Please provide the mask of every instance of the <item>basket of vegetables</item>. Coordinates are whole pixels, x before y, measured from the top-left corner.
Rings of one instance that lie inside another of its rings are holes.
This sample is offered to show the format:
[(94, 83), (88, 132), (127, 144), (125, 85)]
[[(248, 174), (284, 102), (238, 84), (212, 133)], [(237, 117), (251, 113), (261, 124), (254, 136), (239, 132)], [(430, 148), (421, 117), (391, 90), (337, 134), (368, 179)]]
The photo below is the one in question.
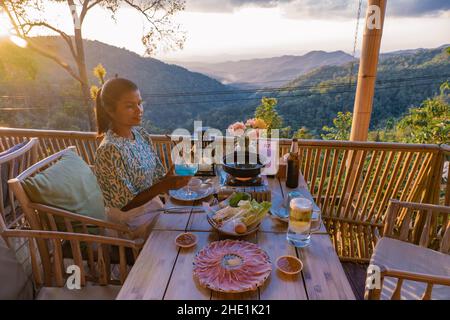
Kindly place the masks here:
[(227, 200), (226, 200), (213, 207), (211, 207), (206, 204), (204, 206), (207, 213), (207, 219), (213, 228), (224, 234), (231, 236), (244, 236), (255, 232), (259, 227), (262, 221), (271, 208), (271, 203), (266, 201), (259, 203), (255, 200), (252, 199), (250, 194), (242, 192), (233, 193)]

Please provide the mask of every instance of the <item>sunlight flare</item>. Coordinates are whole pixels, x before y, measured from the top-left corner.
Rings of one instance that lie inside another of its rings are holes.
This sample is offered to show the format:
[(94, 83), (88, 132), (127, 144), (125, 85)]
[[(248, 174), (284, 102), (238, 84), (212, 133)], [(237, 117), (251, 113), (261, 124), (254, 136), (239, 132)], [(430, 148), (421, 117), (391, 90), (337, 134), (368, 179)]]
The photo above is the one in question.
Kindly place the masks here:
[(9, 39), (16, 45), (19, 47), (23, 48), (27, 47), (27, 43), (28, 44), (26, 40), (14, 35), (11, 35)]

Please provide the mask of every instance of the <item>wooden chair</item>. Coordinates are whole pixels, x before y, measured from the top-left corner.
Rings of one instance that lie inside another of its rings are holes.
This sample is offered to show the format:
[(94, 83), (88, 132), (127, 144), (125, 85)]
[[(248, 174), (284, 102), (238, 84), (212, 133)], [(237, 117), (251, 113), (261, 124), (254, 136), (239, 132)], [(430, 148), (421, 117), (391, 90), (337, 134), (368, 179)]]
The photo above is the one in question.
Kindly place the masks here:
[(414, 203), (391, 200), (383, 232), (383, 236), (378, 242), (373, 253), (370, 264), (379, 267), (381, 272), (381, 288), (366, 289), (365, 299), (450, 299), (450, 222), (449, 218), (450, 207), (427, 204)]
[[(13, 238), (26, 238), (29, 249), (34, 282), (38, 291), (36, 298), (45, 300), (56, 299), (81, 299), (85, 300), (96, 299), (115, 299), (128, 274), (126, 249), (131, 250), (135, 260), (142, 245), (142, 240), (132, 240), (68, 232), (33, 230), (8, 229), (0, 217), (0, 235), (8, 241)], [(66, 272), (68, 266), (76, 266), (80, 269), (79, 276), (80, 289), (70, 289), (66, 284), (66, 280), (69, 276)], [(110, 251), (113, 247), (119, 250), (119, 261), (117, 267), (118, 274), (114, 277), (111, 272)], [(51, 263), (49, 268), (45, 268), (42, 251), (38, 249), (39, 242), (47, 242), (46, 255)], [(64, 242), (69, 242), (73, 259), (63, 259), (62, 246)], [(86, 246), (88, 251), (88, 260), (83, 259), (81, 254), (82, 246)]]
[(37, 162), (37, 149), (39, 142), (37, 138), (31, 138), (28, 142), (24, 142), (18, 145), (16, 150), (14, 147), (5, 151), (2, 157), (0, 154), (0, 214), (7, 223), (8, 227), (20, 224), (23, 217), (23, 213), (16, 203), (16, 199), (12, 190), (8, 186), (7, 181), (13, 178)]
[[(25, 170), (15, 178), (8, 181), (9, 185), (20, 204), (29, 225), (34, 230), (88, 234), (91, 228), (95, 228), (98, 232), (100, 236), (112, 236), (125, 239), (134, 239), (136, 234), (127, 226), (82, 215), (51, 206), (32, 202), (27, 195), (23, 188), (22, 183), (24, 180), (49, 167), (61, 158), (67, 152), (76, 151), (76, 147), (69, 147), (42, 160)], [(43, 241), (38, 236), (37, 244), (46, 274), (49, 273), (51, 262), (48, 253), (49, 250), (47, 242)], [(70, 250), (64, 250), (64, 256), (70, 255)], [(56, 221), (63, 221), (63, 224)], [(85, 257), (87, 253), (83, 251)], [(75, 225), (79, 227), (75, 229)]]
[[(92, 226), (98, 228), (101, 235), (109, 232), (122, 238), (133, 238), (133, 232), (126, 226), (74, 213), (55, 207), (32, 202), (27, 195), (21, 183), (26, 179), (34, 175), (49, 167), (56, 162), (66, 153), (71, 151), (76, 152), (76, 147), (69, 147), (42, 160), (25, 170), (15, 178), (8, 181), (9, 185), (20, 204), (23, 211), (32, 229), (37, 230), (63, 231), (74, 232), (72, 225), (76, 224), (81, 226), (81, 233), (88, 233), (88, 227)], [(58, 225), (55, 221), (56, 218), (60, 220), (64, 220), (64, 230), (59, 230)]]

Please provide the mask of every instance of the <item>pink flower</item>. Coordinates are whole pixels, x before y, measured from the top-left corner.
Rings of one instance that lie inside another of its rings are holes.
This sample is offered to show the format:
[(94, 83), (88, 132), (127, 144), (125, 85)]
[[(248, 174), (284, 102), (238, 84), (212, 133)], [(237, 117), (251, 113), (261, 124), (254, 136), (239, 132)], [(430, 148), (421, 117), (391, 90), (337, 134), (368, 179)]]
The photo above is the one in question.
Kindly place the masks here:
[(244, 134), (246, 127), (244, 123), (242, 122), (235, 122), (235, 123), (229, 126), (228, 129), (232, 135), (236, 136), (240, 136)]
[(249, 127), (254, 128), (255, 122), (256, 119), (254, 118), (250, 119), (248, 119), (245, 124), (248, 128)]

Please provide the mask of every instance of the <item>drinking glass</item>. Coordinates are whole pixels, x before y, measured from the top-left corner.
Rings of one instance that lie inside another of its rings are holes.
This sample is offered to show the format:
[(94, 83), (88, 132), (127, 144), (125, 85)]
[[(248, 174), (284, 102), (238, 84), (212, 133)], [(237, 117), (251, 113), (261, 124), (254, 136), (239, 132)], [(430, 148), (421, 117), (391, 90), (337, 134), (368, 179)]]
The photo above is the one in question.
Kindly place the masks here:
[[(175, 173), (180, 176), (193, 176), (197, 173), (198, 169), (198, 164), (192, 163), (186, 163), (184, 162), (179, 164), (175, 164)], [(190, 189), (190, 183), (188, 183), (186, 187), (186, 191), (184, 195), (187, 200), (192, 198), (197, 194)]]
[[(321, 224), (322, 223), (321, 218), (321, 214), (320, 210), (316, 207), (315, 209), (313, 204), (313, 209), (311, 221), (311, 232), (315, 232), (320, 230)], [(300, 192), (295, 190), (288, 193), (287, 199), (284, 205), (285, 211), (286, 211), (285, 216), (287, 219), (289, 215), (290, 206), (290, 202), (295, 198), (301, 198), (305, 196)]]
[(298, 197), (294, 198), (290, 201), (289, 212), (289, 221), (288, 225), (287, 238), (288, 242), (296, 247), (306, 247), (310, 244), (311, 230), (311, 222), (312, 218), (313, 204), (311, 200), (304, 198)]

